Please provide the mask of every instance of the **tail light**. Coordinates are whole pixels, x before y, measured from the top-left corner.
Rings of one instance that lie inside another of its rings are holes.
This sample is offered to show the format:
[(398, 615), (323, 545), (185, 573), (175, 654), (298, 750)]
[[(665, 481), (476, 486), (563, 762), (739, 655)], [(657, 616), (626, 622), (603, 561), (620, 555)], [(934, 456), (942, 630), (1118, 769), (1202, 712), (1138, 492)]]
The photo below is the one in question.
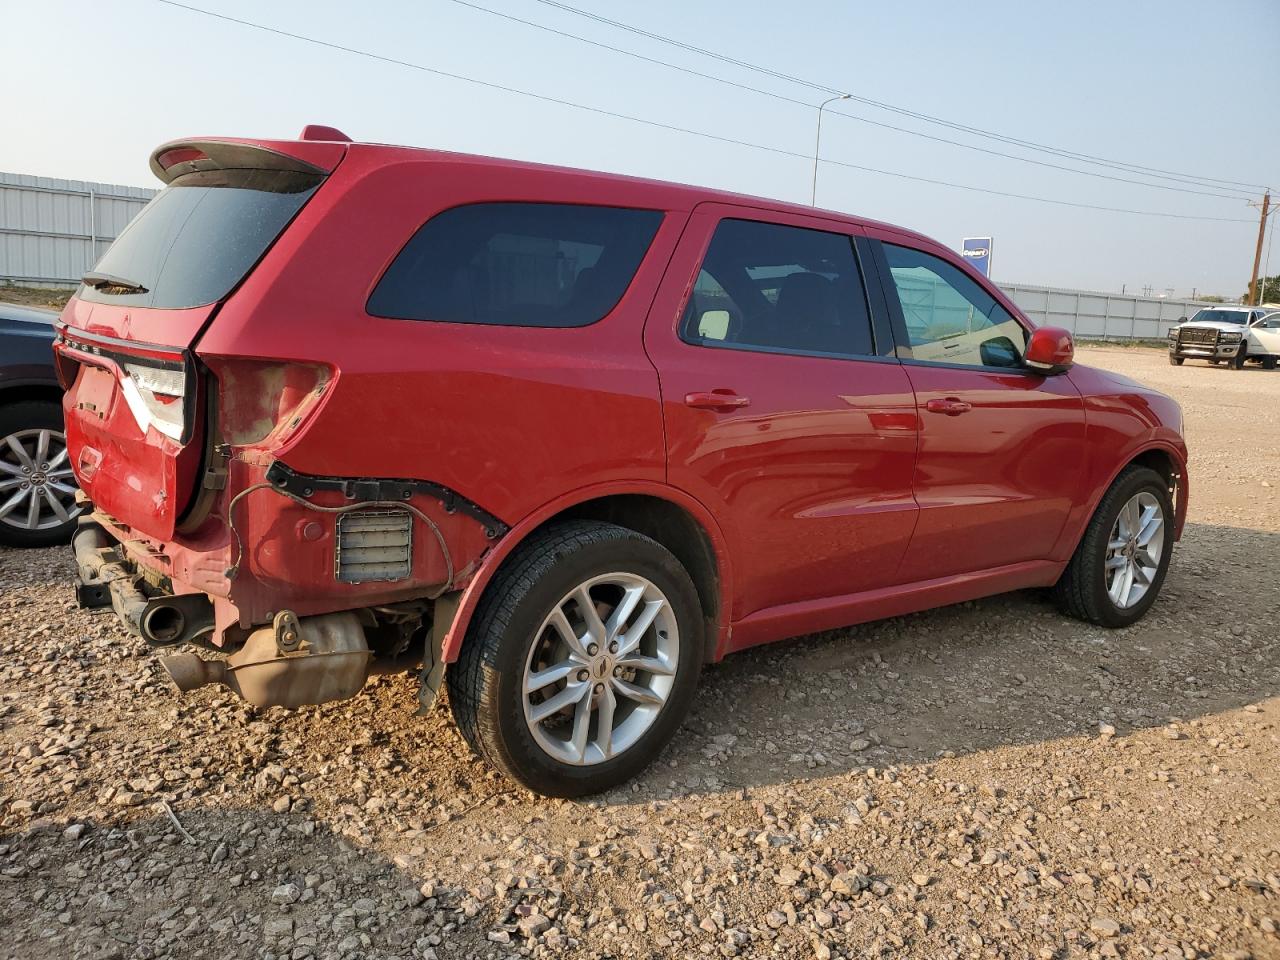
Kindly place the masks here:
[(121, 388), (129, 408), (143, 433), (151, 426), (160, 433), (176, 441), (182, 441), (185, 425), (185, 406), (187, 391), (187, 375), (184, 370), (161, 367), (130, 361), (121, 363)]

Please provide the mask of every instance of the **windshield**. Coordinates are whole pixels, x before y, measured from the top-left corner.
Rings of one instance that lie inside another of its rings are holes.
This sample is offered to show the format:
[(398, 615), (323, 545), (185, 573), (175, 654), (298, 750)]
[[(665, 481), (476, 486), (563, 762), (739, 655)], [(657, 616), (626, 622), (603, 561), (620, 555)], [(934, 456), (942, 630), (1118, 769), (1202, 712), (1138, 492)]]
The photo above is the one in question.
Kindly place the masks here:
[(1247, 323), (1250, 315), (1247, 311), (1214, 309), (1202, 309), (1193, 316), (1191, 322), (1214, 322), (1238, 324), (1243, 325)]
[(77, 294), (82, 300), (123, 305), (176, 309), (207, 305), (222, 299), (240, 282), (315, 191), (323, 178), (317, 175), (281, 171), (248, 169), (203, 171), (180, 177), (159, 193), (127, 227), (87, 275)]

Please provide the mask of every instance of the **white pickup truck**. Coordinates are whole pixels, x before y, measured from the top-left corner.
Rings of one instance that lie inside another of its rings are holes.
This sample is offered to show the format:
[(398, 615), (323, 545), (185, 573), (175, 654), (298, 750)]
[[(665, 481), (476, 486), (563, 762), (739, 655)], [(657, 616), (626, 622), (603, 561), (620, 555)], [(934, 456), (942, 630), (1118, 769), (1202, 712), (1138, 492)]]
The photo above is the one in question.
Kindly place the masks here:
[(1274, 369), (1280, 359), (1280, 311), (1270, 308), (1225, 306), (1201, 309), (1189, 320), (1185, 319), (1168, 333), (1169, 362), (1174, 365), (1182, 365), (1186, 359), (1202, 359), (1214, 364), (1225, 362), (1235, 369), (1240, 369), (1248, 362), (1260, 362), (1265, 369)]

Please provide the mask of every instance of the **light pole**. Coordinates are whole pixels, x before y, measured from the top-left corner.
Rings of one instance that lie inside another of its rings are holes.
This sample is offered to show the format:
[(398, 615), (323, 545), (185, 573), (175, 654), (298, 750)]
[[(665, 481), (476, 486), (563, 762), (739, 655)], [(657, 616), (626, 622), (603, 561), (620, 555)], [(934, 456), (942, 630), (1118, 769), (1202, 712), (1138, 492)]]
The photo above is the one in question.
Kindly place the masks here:
[(818, 106), (818, 111), (811, 193), (811, 206), (816, 206), (816, 186), (817, 182), (823, 109), (829, 104), (836, 101), (850, 99), (851, 94), (842, 94), (827, 99)]

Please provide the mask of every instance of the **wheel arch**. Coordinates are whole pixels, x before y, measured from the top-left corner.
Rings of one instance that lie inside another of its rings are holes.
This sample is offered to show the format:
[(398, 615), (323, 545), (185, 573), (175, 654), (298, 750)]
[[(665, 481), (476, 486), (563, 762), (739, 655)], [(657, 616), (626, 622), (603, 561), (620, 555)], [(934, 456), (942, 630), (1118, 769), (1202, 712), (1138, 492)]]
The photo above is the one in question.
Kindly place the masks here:
[(1174, 539), (1181, 539), (1186, 516), (1188, 499), (1188, 485), (1185, 452), (1166, 440), (1154, 439), (1148, 441), (1119, 460), (1105, 482), (1099, 485), (1071, 531), (1055, 550), (1054, 556), (1066, 562), (1072, 556), (1082, 539), (1102, 499), (1121, 473), (1132, 465), (1145, 466), (1158, 472), (1168, 483), (1174, 503)]
[(704, 505), (677, 489), (657, 482), (599, 485), (576, 491), (548, 504), (519, 521), (483, 559), (468, 585), (455, 596), (457, 603), (437, 604), (438, 613), (457, 606), (440, 646), (444, 663), (456, 661), (476, 606), (501, 566), (521, 543), (550, 524), (569, 519), (589, 519), (617, 524), (652, 538), (672, 552), (689, 573), (698, 594), (704, 617), (705, 661), (718, 659), (727, 645), (728, 613), (731, 608), (729, 558), (720, 527)]

